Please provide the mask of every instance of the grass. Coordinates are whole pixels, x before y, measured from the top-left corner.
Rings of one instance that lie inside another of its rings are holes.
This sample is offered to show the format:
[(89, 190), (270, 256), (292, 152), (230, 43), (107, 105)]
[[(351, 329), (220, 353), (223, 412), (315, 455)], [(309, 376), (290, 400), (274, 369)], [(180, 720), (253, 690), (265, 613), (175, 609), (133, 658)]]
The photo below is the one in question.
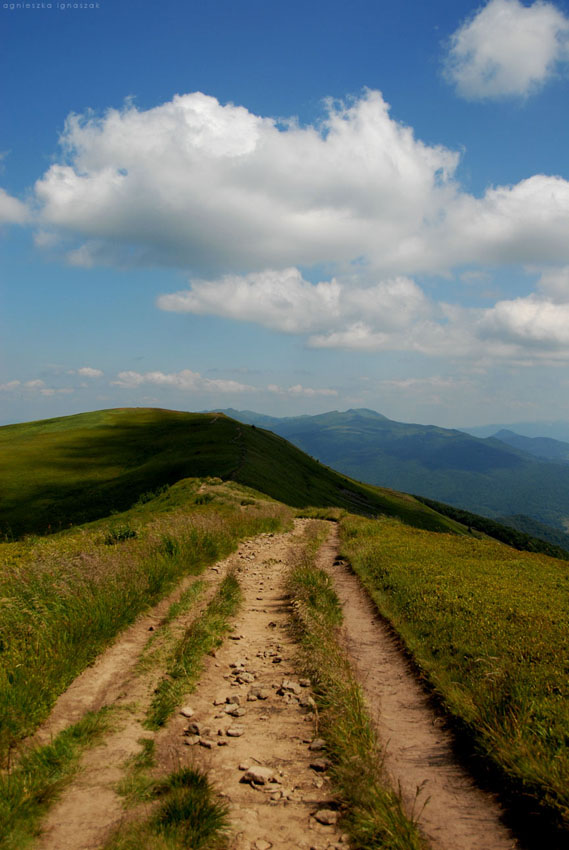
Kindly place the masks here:
[(229, 823), (226, 805), (214, 799), (214, 793), (205, 774), (195, 769), (183, 768), (164, 779), (155, 781), (148, 795), (155, 803), (149, 816), (143, 821), (131, 821), (121, 826), (105, 845), (104, 850), (138, 850), (142, 847), (148, 850), (215, 850), (224, 846), (229, 827)]
[[(261, 498), (255, 506), (243, 509), (238, 503), (245, 490), (235, 485), (227, 485), (224, 497), (223, 486), (211, 485), (221, 494), (209, 506), (194, 506), (193, 497), (198, 483), (181, 482), (158, 497), (158, 509), (151, 501), (121, 517), (45, 538), (0, 545), (0, 764), (9, 762), (10, 751), (47, 716), (57, 697), (123, 628), (131, 624), (140, 613), (165, 595), (184, 575), (200, 573), (204, 566), (231, 552), (242, 539), (261, 532), (278, 530), (289, 521), (290, 511)], [(109, 527), (116, 528), (118, 523), (128, 523), (138, 534), (111, 546), (105, 544)]]
[(21, 850), (28, 845), (37, 834), (41, 819), (77, 771), (79, 759), (85, 749), (97, 743), (108, 728), (112, 714), (111, 709), (105, 708), (97, 713), (86, 714), (79, 722), (60, 733), (50, 744), (32, 749), (24, 754), (16, 767), (0, 776), (0, 849), (5, 850)]
[(125, 765), (125, 775), (116, 788), (118, 794), (123, 797), (124, 805), (128, 808), (154, 799), (156, 780), (150, 776), (149, 771), (154, 765), (155, 759), (155, 738), (141, 738), (138, 742), (141, 746), (140, 752), (128, 759)]
[[(322, 465), (280, 437), (266, 431), (240, 424), (221, 414), (198, 414), (152, 409), (117, 409), (0, 427), (0, 478), (3, 484), (0, 499), (0, 530), (10, 539), (29, 533), (52, 532), (109, 515), (113, 511), (124, 511), (133, 505), (167, 504), (173, 485), (183, 479), (210, 476), (243, 484), (295, 508), (336, 506), (367, 515), (385, 514), (400, 516), (420, 527), (463, 533), (464, 527), (410, 497), (392, 491), (360, 484)], [(204, 505), (217, 497), (213, 492), (194, 492), (195, 501)], [(243, 507), (258, 498), (258, 493), (242, 493)]]
[(553, 829), (548, 846), (563, 846), (569, 836), (569, 570), (566, 563), (542, 555), (522, 553), (491, 541), (455, 536), (434, 535), (386, 518), (374, 522), (351, 516), (341, 520), (342, 555), (348, 558), (382, 613), (391, 622), (439, 698), (477, 752), (480, 764), (490, 766), (502, 789), (509, 789), (514, 800), (533, 816), (539, 830)]
[(157, 729), (164, 725), (181, 701), (185, 693), (193, 689), (203, 668), (203, 656), (221, 644), (223, 634), (229, 629), (228, 618), (235, 613), (241, 598), (241, 592), (236, 576), (230, 572), (223, 580), (219, 589), (201, 616), (191, 624), (172, 652), (166, 675), (161, 680), (157, 688), (147, 715), (146, 726), (151, 729)]
[(293, 627), (300, 646), (300, 663), (313, 682), (319, 714), (319, 733), (325, 741), (327, 755), (331, 762), (330, 773), (339, 793), (344, 812), (341, 825), (350, 834), (350, 846), (356, 850), (421, 850), (424, 846), (414, 821), (405, 815), (398, 796), (389, 785), (382, 769), (382, 754), (368, 715), (361, 690), (354, 677), (348, 659), (336, 640), (335, 631), (342, 621), (342, 611), (330, 577), (314, 565), (314, 555), (322, 536), (322, 525), (314, 523), (309, 531), (314, 537), (288, 579), (293, 608)]

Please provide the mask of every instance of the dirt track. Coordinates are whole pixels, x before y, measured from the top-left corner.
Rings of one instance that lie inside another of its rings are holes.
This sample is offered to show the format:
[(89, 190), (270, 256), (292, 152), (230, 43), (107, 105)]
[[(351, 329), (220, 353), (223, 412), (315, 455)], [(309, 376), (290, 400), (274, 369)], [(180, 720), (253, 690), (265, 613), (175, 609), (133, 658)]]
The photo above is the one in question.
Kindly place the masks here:
[[(322, 753), (308, 748), (317, 735), (310, 705), (310, 690), (294, 669), (295, 649), (287, 629), (288, 607), (283, 584), (294, 559), (306, 521), (297, 520), (294, 533), (261, 536), (240, 546), (239, 552), (207, 572), (208, 585), (196, 607), (201, 610), (230, 566), (236, 566), (244, 597), (232, 634), (214, 656), (208, 656), (199, 686), (185, 701), (194, 712), (190, 721), (178, 714), (156, 737), (159, 772), (194, 764), (207, 769), (222, 797), (229, 803), (234, 834), (232, 850), (286, 850), (290, 848), (345, 848), (347, 844), (335, 825), (318, 822), (335, 819), (336, 801), (326, 773), (309, 766), (322, 758)], [(331, 526), (331, 535), (319, 554), (320, 565), (332, 573), (345, 613), (344, 637), (387, 751), (387, 766), (408, 804), (413, 806), (417, 786), (423, 787), (418, 803), (430, 797), (419, 822), (435, 850), (504, 850), (518, 846), (500, 822), (500, 812), (494, 800), (478, 790), (454, 761), (450, 744), (389, 635), (380, 622), (354, 576), (345, 567), (333, 565), (337, 552), (336, 526)], [(38, 850), (94, 850), (100, 848), (108, 834), (124, 816), (121, 800), (113, 789), (126, 758), (139, 750), (138, 739), (152, 735), (140, 725), (160, 671), (136, 674), (134, 670), (152, 625), (158, 632), (160, 619), (179, 591), (135, 624), (61, 697), (48, 724), (37, 736), (42, 740), (74, 721), (85, 711), (105, 704), (136, 705), (130, 713), (123, 713), (120, 727), (84, 757), (82, 773), (48, 815)], [(247, 768), (266, 767), (273, 773), (264, 785), (244, 781)], [(196, 609), (178, 625), (187, 626)], [(188, 727), (197, 722), (197, 735)]]

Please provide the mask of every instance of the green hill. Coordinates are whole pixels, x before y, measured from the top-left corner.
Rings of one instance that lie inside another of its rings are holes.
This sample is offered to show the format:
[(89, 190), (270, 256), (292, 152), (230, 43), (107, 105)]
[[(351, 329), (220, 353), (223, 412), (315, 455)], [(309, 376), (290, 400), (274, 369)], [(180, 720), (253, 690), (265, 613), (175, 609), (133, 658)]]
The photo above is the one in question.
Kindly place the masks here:
[[(541, 534), (555, 545), (566, 531), (565, 523), (569, 517), (569, 464), (535, 457), (535, 449), (543, 451), (543, 442), (533, 443), (513, 446), (494, 438), (480, 439), (458, 430), (418, 424), (397, 422), (368, 409), (353, 409), (343, 412), (334, 411), (319, 415), (284, 418), (260, 417), (250, 411), (230, 411), (234, 418), (268, 428), (289, 440), (304, 451), (344, 474), (375, 485), (412, 493), (498, 520), (503, 516), (526, 516), (540, 524)], [(534, 534), (530, 523), (524, 530)], [(548, 526), (555, 531), (549, 534)]]
[(404, 494), (360, 484), (318, 463), (281, 437), (252, 426), (243, 425), (221, 414), (199, 414), (146, 408), (108, 410), (9, 426), (0, 427), (0, 531), (9, 536), (54, 531), (126, 509), (144, 494), (189, 477), (213, 476), (242, 483), (296, 508), (334, 506), (368, 516), (384, 514), (400, 517), (412, 525), (437, 531), (465, 533), (464, 527)]

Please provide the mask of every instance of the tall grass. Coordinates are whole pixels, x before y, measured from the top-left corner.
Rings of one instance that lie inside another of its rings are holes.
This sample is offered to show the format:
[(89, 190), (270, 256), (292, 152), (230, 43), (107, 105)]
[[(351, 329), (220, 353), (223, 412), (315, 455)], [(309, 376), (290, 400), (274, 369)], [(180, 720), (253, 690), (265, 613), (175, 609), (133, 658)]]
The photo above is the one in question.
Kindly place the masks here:
[(96, 714), (86, 714), (79, 722), (60, 733), (50, 744), (33, 749), (26, 753), (15, 768), (0, 776), (0, 849), (5, 850), (22, 850), (35, 836), (41, 818), (76, 772), (79, 759), (84, 749), (97, 743), (108, 727), (112, 715), (109, 709), (103, 709)]
[[(109, 546), (104, 544), (109, 528), (100, 523), (94, 527), (35, 541), (0, 545), (0, 763), (8, 763), (10, 750), (46, 717), (56, 698), (123, 628), (132, 623), (138, 614), (163, 596), (185, 575), (199, 573), (205, 566), (233, 550), (240, 539), (262, 532), (278, 530), (288, 519), (290, 513), (269, 502), (262, 502), (246, 513), (238, 506), (225, 505), (196, 508), (193, 516), (187, 509), (174, 511), (137, 528), (137, 536)], [(117, 517), (109, 521), (116, 527)]]
[(149, 794), (151, 800), (158, 801), (152, 808), (151, 814), (141, 821), (131, 821), (121, 825), (105, 845), (104, 850), (187, 850), (215, 850), (224, 846), (229, 828), (227, 805), (214, 799), (214, 792), (205, 774), (193, 768), (182, 768), (164, 779), (155, 781)]
[(236, 576), (230, 572), (223, 580), (219, 589), (201, 616), (191, 624), (172, 652), (167, 671), (158, 685), (148, 713), (146, 725), (152, 729), (157, 729), (165, 723), (180, 702), (184, 694), (193, 689), (203, 668), (203, 655), (221, 644), (222, 636), (228, 629), (228, 618), (235, 613), (241, 598), (241, 592)]
[[(348, 659), (336, 640), (335, 631), (342, 621), (341, 606), (329, 575), (314, 566), (314, 545), (309, 545), (288, 579), (293, 609), (293, 626), (300, 645), (300, 662), (303, 669), (311, 678), (317, 700), (319, 715), (319, 734), (324, 738), (331, 765), (330, 773), (339, 793), (345, 812), (341, 823), (350, 835), (350, 846), (357, 850), (421, 850), (424, 846), (414, 821), (404, 814), (399, 797), (389, 785), (382, 768), (382, 754), (366, 708), (362, 692), (354, 677)], [(318, 540), (322, 533), (314, 523), (312, 530)]]
[[(499, 774), (501, 787), (510, 789), (526, 810), (541, 813), (541, 819), (533, 818), (542, 830), (551, 823), (561, 838), (561, 847), (569, 838), (569, 569), (566, 563), (536, 554), (522, 553), (488, 540), (437, 535), (409, 527), (388, 518), (373, 521), (348, 516), (341, 521), (342, 554), (348, 558), (382, 613), (390, 620), (447, 709), (453, 715), (486, 764)], [(557, 846), (553, 836), (547, 846)]]

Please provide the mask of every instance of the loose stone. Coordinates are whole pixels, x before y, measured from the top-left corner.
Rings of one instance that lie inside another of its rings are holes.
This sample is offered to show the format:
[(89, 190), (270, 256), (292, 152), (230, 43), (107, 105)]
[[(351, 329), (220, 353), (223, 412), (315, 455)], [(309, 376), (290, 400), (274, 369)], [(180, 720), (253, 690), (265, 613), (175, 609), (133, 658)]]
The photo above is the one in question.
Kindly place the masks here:
[(274, 770), (268, 767), (260, 766), (252, 766), (244, 774), (241, 781), (256, 784), (264, 785), (270, 782), (275, 782), (276, 780)]
[(184, 706), (180, 711), (181, 715), (187, 718), (191, 718), (194, 714), (194, 710), (190, 707), (188, 706)]
[(226, 734), (229, 737), (241, 737), (244, 733), (244, 727), (235, 726), (227, 729)]
[(337, 823), (338, 817), (338, 812), (333, 810), (327, 809), (323, 809), (316, 812), (314, 816), (316, 820), (320, 823), (324, 825), (333, 825)]

